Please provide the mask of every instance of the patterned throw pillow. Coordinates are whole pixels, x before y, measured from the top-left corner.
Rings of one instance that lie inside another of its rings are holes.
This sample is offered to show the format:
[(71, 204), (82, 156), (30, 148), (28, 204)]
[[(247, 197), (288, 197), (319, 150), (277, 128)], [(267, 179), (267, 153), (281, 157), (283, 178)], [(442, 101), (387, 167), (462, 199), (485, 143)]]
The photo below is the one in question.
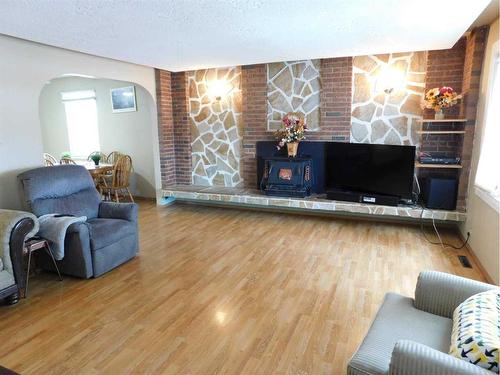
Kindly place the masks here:
[(497, 373), (499, 372), (500, 347), (500, 290), (492, 290), (471, 296), (456, 308), (453, 315), (453, 327), (451, 341), (450, 354), (456, 357)]

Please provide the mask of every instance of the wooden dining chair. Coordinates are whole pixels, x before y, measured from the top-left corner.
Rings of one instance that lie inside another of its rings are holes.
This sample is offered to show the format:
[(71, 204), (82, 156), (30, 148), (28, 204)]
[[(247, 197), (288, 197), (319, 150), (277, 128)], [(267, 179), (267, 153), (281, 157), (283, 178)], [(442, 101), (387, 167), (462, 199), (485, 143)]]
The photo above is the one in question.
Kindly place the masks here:
[(67, 157), (63, 157), (62, 159), (61, 157), (60, 164), (63, 165), (76, 165), (76, 162), (71, 158)]
[(119, 157), (123, 155), (123, 154), (118, 151), (113, 151), (107, 156), (106, 161), (109, 164), (113, 164), (113, 165), (118, 161)]
[(53, 166), (59, 164), (56, 158), (50, 154), (48, 153), (43, 153), (44, 163), (45, 166)]
[(127, 194), (131, 202), (134, 202), (133, 196), (131, 194), (129, 188), (129, 182), (132, 169), (132, 158), (128, 155), (121, 155), (117, 160), (114, 165), (111, 183), (106, 185), (102, 184), (99, 185), (99, 189), (102, 195), (106, 195), (110, 201), (113, 197), (117, 202), (120, 202), (120, 196), (125, 197)]

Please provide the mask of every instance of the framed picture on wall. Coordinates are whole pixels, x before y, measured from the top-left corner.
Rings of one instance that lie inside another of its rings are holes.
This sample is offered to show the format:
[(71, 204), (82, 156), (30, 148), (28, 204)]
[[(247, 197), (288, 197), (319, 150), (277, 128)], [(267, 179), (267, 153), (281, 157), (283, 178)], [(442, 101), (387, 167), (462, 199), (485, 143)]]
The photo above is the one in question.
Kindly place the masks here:
[(110, 90), (111, 94), (112, 111), (113, 113), (126, 112), (137, 111), (136, 104), (135, 86), (127, 86), (129, 87), (116, 88)]

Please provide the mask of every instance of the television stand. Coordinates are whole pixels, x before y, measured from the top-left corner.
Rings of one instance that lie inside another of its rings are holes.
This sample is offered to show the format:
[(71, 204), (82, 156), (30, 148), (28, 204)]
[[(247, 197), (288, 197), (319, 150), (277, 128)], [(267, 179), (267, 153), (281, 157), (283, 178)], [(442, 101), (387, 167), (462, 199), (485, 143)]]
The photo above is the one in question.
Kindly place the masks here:
[(399, 197), (395, 196), (387, 195), (375, 194), (360, 192), (349, 191), (336, 189), (327, 190), (327, 199), (333, 200), (353, 202), (372, 204), (391, 206), (398, 206), (399, 202)]

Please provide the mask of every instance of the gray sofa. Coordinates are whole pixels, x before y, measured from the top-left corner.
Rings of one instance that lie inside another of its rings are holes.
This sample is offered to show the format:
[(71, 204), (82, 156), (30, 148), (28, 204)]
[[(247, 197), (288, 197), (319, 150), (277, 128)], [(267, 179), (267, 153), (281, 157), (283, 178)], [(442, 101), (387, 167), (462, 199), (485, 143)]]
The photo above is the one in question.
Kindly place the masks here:
[(414, 299), (391, 293), (387, 294), (364, 340), (348, 365), (347, 375), (380, 375), (384, 374), (397, 375), (490, 375), (494, 373), (447, 354), (450, 348), (453, 310), (461, 303), (472, 295), (499, 287), (452, 275), (433, 271), (426, 271), (419, 274)]
[(7, 304), (16, 304), (19, 300), (20, 292), (25, 286), (25, 272), (23, 266), (23, 248), (26, 237), (30, 236), (37, 232), (38, 226), (36, 217), (28, 212), (0, 209), (0, 299), (4, 299)]
[[(138, 251), (138, 226), (137, 222), (138, 208), (135, 203), (124, 203), (102, 202), (99, 194), (89, 173), (84, 167), (76, 165), (62, 165), (58, 166), (36, 168), (22, 173), (18, 177), (23, 192), (26, 209), (32, 212), (38, 217), (49, 213), (68, 214), (88, 217), (86, 222), (73, 224), (68, 228), (65, 239), (65, 258), (58, 262), (59, 269), (65, 274), (84, 278), (97, 277), (127, 261), (134, 257)], [(46, 269), (53, 270), (53, 265), (48, 257), (41, 254), (40, 265)]]

